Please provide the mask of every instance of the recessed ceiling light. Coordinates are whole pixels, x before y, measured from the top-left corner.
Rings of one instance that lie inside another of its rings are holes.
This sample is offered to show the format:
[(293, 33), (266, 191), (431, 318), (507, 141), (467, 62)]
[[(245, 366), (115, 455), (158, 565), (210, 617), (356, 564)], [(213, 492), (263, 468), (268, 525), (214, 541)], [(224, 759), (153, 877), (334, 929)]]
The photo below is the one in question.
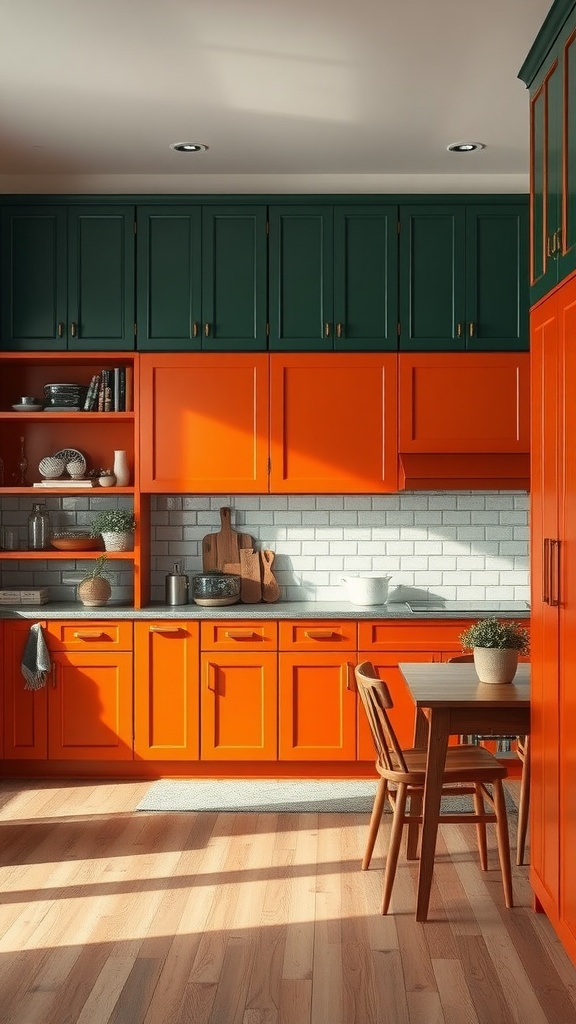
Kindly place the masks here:
[(194, 142), (185, 142), (181, 143), (170, 144), (170, 148), (179, 152), (200, 152), (208, 150), (209, 147), (205, 144)]
[(485, 144), (477, 142), (464, 142), (462, 143), (455, 143), (447, 145), (447, 150), (451, 152), (463, 153), (464, 152), (471, 152), (485, 148)]

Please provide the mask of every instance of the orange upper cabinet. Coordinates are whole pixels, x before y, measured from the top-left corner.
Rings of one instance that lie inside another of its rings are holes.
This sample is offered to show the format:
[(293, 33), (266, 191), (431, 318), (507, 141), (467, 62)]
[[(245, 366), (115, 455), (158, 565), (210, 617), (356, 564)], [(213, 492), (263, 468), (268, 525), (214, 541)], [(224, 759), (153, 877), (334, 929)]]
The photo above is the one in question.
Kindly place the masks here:
[(240, 493), (251, 492), (262, 493), (268, 491), (268, 356), (264, 354), (246, 354), (172, 353), (168, 354), (142, 354), (141, 359), (141, 484), (142, 490), (152, 492)]
[(446, 486), (527, 487), (529, 472), (530, 387), (528, 353), (494, 353), (401, 353), (399, 357), (399, 426), (400, 486), (417, 485), (419, 480)]
[(397, 354), (298, 353), (284, 354), (275, 353), (270, 355), (271, 373), (271, 461), (270, 490), (275, 493), (372, 493), (396, 491), (397, 482)]

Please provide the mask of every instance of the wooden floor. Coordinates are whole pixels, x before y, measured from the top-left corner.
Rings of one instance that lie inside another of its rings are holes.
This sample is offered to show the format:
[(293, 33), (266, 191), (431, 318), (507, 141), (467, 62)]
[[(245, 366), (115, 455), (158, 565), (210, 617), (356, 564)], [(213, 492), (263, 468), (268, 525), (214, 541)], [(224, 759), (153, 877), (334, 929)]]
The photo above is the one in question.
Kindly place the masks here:
[(378, 847), (369, 873), (359, 868), (368, 822), (363, 815), (134, 813), (148, 783), (0, 782), (0, 1024), (352, 1024), (576, 1024), (576, 973), (544, 918), (531, 912), (527, 868), (514, 869), (515, 910), (505, 910), (492, 835), (489, 873), (478, 870), (473, 826), (443, 826), (428, 924), (415, 923), (415, 865), (400, 861), (390, 916), (379, 915), (382, 846)]

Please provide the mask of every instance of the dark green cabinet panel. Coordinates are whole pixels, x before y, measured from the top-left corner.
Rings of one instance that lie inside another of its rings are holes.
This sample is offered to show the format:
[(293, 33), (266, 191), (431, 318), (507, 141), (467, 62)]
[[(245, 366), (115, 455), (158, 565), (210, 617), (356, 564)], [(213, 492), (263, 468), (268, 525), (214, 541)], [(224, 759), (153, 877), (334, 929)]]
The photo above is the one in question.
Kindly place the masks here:
[(134, 296), (133, 207), (30, 207), (6, 207), (2, 212), (2, 348), (18, 350), (117, 350), (134, 348)]
[(515, 350), (528, 348), (527, 306), (528, 302), (528, 254), (527, 207), (523, 204), (480, 204), (476, 206), (405, 206), (400, 210), (400, 349), (418, 351)]
[(156, 205), (138, 208), (138, 348), (144, 350), (253, 350), (266, 348), (266, 208), (262, 206), (214, 207), (178, 206)]
[(270, 350), (326, 350), (357, 351), (397, 349), (397, 206), (370, 206), (335, 206), (271, 207), (270, 214), (269, 294), (270, 298)]

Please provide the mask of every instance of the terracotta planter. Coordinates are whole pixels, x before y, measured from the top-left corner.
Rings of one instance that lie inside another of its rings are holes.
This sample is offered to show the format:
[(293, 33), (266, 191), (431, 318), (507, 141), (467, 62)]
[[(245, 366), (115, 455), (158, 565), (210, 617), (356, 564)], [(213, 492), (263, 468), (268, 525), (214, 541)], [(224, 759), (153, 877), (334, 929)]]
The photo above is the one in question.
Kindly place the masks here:
[(517, 670), (519, 653), (514, 649), (484, 648), (476, 647), (473, 651), (475, 668), (480, 682), (492, 684), (504, 684), (512, 682)]
[(110, 582), (102, 576), (84, 579), (78, 586), (78, 596), (83, 605), (89, 607), (93, 607), (105, 605), (110, 598), (112, 590)]

